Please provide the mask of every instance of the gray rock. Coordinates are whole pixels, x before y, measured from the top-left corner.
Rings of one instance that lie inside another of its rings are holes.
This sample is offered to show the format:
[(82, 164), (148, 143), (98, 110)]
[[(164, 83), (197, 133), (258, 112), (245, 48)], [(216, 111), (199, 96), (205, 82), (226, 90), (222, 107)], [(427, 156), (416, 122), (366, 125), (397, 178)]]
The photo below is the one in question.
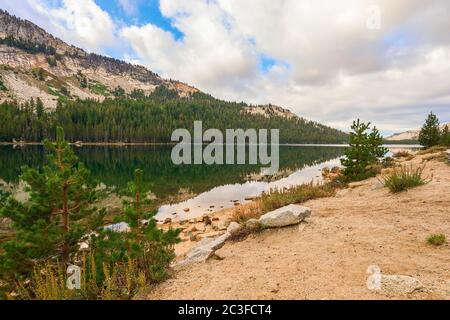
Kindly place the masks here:
[(249, 219), (246, 223), (246, 225), (245, 223), (246, 228), (251, 229), (258, 229), (261, 225), (259, 221), (260, 220), (254, 219)]
[(216, 238), (206, 238), (202, 240), (193, 248), (187, 253), (186, 258), (179, 264), (182, 265), (192, 263), (201, 262), (205, 261), (213, 255), (214, 255), (215, 251), (221, 248), (230, 236), (228, 232)]
[(12, 196), (13, 196), (15, 200), (21, 203), (25, 203), (29, 201), (30, 197), (30, 195), (28, 191), (26, 191), (27, 186), (28, 187), (27, 183), (21, 180), (14, 191), (12, 192)]
[(374, 190), (376, 190), (384, 188), (384, 184), (381, 181), (377, 180), (372, 184), (372, 185), (371, 189)]
[(372, 290), (386, 293), (387, 294), (406, 294), (411, 293), (423, 287), (421, 283), (418, 279), (408, 276), (402, 275), (385, 275), (381, 273), (380, 267), (376, 265), (372, 265), (367, 269), (367, 273), (370, 274), (367, 279), (367, 286), (369, 290)]
[(421, 288), (422, 286), (421, 282), (417, 279), (409, 276), (401, 275), (381, 275), (381, 290), (390, 293), (397, 293), (404, 294), (411, 293)]
[(231, 222), (227, 229), (227, 233), (231, 234), (229, 235), (234, 235), (236, 233), (242, 228), (240, 224), (234, 221), (232, 222)]
[(116, 232), (122, 233), (126, 233), (130, 231), (130, 229), (129, 225), (125, 222), (122, 222), (118, 223), (105, 226), (104, 229), (110, 230)]
[(305, 218), (310, 216), (311, 212), (310, 208), (298, 205), (291, 204), (268, 213), (260, 217), (259, 221), (263, 227), (282, 227), (297, 224), (304, 220)]

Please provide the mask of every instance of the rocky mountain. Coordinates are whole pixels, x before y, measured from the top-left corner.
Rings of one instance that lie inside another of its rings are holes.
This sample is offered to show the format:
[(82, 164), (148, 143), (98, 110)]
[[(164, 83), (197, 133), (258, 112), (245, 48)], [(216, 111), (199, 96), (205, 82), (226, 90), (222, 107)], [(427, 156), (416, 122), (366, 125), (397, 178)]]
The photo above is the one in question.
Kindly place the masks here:
[(163, 79), (158, 75), (142, 66), (134, 65), (115, 59), (87, 52), (79, 48), (67, 44), (31, 22), (11, 15), (7, 11), (0, 10), (0, 101), (15, 99), (20, 102), (39, 97), (43, 102), (46, 108), (55, 108), (59, 97), (65, 97), (71, 99), (82, 99), (93, 98), (101, 101), (106, 98), (122, 91), (129, 94), (136, 90), (149, 94), (158, 86), (162, 85), (175, 90), (183, 97), (199, 90), (181, 82)]
[[(412, 140), (418, 140), (420, 129), (412, 129), (414, 130), (410, 130), (400, 133), (396, 133), (392, 135), (385, 138), (385, 140), (392, 141)], [(448, 125), (450, 129), (450, 123), (446, 124), (441, 124), (441, 129), (442, 129), (447, 125)]]
[[(228, 125), (232, 127), (247, 126), (264, 126), (272, 128), (283, 128), (281, 138), (290, 143), (341, 143), (346, 141), (348, 135), (338, 130), (299, 117), (287, 109), (271, 104), (257, 106), (220, 100), (182, 82), (165, 79), (144, 67), (93, 53), (88, 53), (53, 36), (32, 22), (18, 18), (0, 9), (0, 103), (6, 102), (0, 116), (8, 122), (0, 131), (0, 141), (41, 141), (56, 124), (66, 126), (66, 133), (75, 140), (98, 142), (123, 141), (167, 141), (172, 129), (192, 122), (201, 116), (203, 120), (217, 127)], [(86, 113), (93, 119), (99, 119), (94, 123), (86, 123)], [(146, 119), (147, 123), (134, 123), (135, 118)], [(133, 131), (123, 132), (122, 127), (134, 127)], [(31, 108), (19, 108), (28, 101)], [(120, 101), (111, 102), (116, 97), (127, 98)], [(34, 101), (37, 105), (38, 97), (41, 102), (34, 110)], [(42, 115), (43, 110), (53, 111)], [(106, 109), (111, 113), (105, 116)], [(61, 108), (55, 108), (61, 102)], [(92, 103), (88, 99), (97, 101)]]

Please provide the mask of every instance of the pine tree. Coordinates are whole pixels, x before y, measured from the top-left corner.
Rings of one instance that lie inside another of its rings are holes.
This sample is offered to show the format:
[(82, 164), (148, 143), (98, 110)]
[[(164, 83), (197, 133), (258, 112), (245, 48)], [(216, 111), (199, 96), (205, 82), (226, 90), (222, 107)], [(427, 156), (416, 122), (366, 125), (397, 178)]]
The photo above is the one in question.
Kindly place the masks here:
[(26, 183), (30, 198), (26, 203), (19, 202), (10, 196), (0, 211), (0, 217), (5, 217), (10, 219), (15, 230), (15, 238), (0, 245), (0, 277), (10, 280), (18, 279), (30, 273), (36, 264), (51, 261), (57, 261), (63, 265), (70, 262), (71, 254), (78, 251), (80, 241), (85, 234), (98, 228), (103, 220), (104, 210), (98, 210), (93, 204), (98, 195), (94, 183), (90, 180), (88, 170), (80, 163), (68, 144), (65, 140), (62, 128), (57, 128), (55, 144), (45, 140), (45, 147), (48, 152), (46, 165), (40, 171), (29, 168), (23, 168), (21, 178)]
[(166, 231), (158, 228), (156, 220), (154, 219), (155, 211), (148, 212), (143, 208), (151, 202), (146, 196), (147, 193), (142, 184), (142, 170), (136, 169), (134, 182), (129, 184), (126, 193), (133, 196), (133, 200), (124, 202), (125, 209), (123, 214), (114, 219), (116, 223), (125, 222), (130, 228), (130, 232), (116, 232), (107, 228), (102, 231), (91, 239), (92, 243), (92, 250), (95, 255), (95, 263), (100, 273), (95, 276), (99, 279), (105, 278), (103, 265), (107, 264), (112, 269), (115, 264), (125, 262), (134, 261), (138, 268), (146, 273), (146, 278), (150, 281), (157, 281), (162, 279), (166, 275), (167, 267), (174, 258), (173, 245), (180, 241), (179, 236), (181, 230), (177, 229), (170, 229)]
[(435, 115), (431, 112), (428, 116), (419, 134), (419, 143), (426, 148), (430, 148), (431, 147), (439, 144), (441, 135), (440, 134), (439, 121), (436, 115)]
[(373, 128), (371, 133), (366, 132), (370, 129), (370, 123), (365, 124), (358, 119), (352, 123), (351, 129), (354, 131), (350, 133), (349, 147), (345, 152), (345, 158), (341, 159), (341, 163), (345, 167), (344, 172), (345, 177), (350, 180), (359, 180), (364, 179), (374, 174), (374, 173), (370, 168), (370, 166), (376, 163), (378, 159), (384, 156), (388, 150), (382, 146), (383, 140), (377, 128)]
[(41, 99), (38, 97), (36, 100), (36, 114), (38, 118), (42, 118), (42, 117), (44, 114), (44, 105)]
[(442, 129), (441, 140), (441, 144), (445, 146), (450, 146), (450, 131), (448, 125), (445, 125), (443, 131)]

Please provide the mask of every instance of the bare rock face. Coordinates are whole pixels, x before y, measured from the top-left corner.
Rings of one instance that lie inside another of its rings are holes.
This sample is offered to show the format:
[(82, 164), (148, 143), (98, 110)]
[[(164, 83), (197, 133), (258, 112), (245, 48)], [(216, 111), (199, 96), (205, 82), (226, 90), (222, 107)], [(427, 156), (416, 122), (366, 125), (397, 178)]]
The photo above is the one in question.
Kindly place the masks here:
[(304, 220), (306, 218), (310, 216), (311, 212), (310, 208), (298, 205), (292, 204), (267, 213), (260, 217), (259, 221), (263, 227), (282, 227), (297, 224)]
[[(183, 97), (199, 91), (197, 89), (181, 82), (163, 79), (157, 74), (142, 66), (132, 64), (112, 58), (90, 53), (74, 46), (70, 45), (48, 33), (43, 29), (31, 22), (14, 16), (0, 9), (0, 64), (8, 66), (11, 70), (0, 70), (0, 78), (4, 78), (8, 94), (0, 92), (0, 102), (5, 100), (14, 98), (20, 102), (28, 101), (31, 97), (35, 98), (39, 97), (43, 101), (46, 108), (51, 109), (56, 108), (56, 98), (47, 88), (48, 84), (44, 79), (37, 80), (30, 75), (32, 70), (44, 70), (47, 77), (55, 79), (69, 89), (72, 98), (103, 100), (107, 96), (116, 88), (121, 86), (127, 94), (136, 89), (141, 90), (146, 94), (150, 94), (159, 86), (164, 86), (169, 89), (174, 90)], [(96, 93), (86, 87), (82, 87), (78, 81), (78, 77), (85, 77), (88, 82), (98, 83), (104, 86), (107, 90), (104, 95)], [(55, 61), (52, 66), (48, 63), (49, 59)]]

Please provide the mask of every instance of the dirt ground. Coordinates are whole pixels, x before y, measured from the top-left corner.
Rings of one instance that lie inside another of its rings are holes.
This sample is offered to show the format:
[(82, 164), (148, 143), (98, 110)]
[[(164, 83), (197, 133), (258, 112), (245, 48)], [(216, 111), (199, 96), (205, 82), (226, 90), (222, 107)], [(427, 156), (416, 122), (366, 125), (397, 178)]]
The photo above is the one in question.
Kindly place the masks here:
[[(433, 160), (428, 162), (424, 174), (433, 180), (427, 184), (399, 194), (392, 194), (374, 178), (365, 181), (359, 186), (339, 191), (336, 197), (308, 201), (304, 205), (312, 208), (312, 215), (307, 221), (299, 225), (281, 229), (267, 229), (240, 242), (229, 242), (217, 252), (219, 259), (211, 259), (204, 263), (189, 265), (174, 271), (172, 277), (143, 295), (143, 299), (450, 299), (450, 178), (450, 165)], [(383, 274), (397, 274), (415, 277), (422, 282), (423, 288), (409, 294), (388, 294), (371, 291), (366, 288), (367, 268), (372, 265), (379, 265)], [(439, 247), (428, 245), (425, 238), (434, 233), (444, 233), (447, 237), (447, 243)], [(417, 164), (423, 160), (424, 156), (418, 156), (412, 161)]]

